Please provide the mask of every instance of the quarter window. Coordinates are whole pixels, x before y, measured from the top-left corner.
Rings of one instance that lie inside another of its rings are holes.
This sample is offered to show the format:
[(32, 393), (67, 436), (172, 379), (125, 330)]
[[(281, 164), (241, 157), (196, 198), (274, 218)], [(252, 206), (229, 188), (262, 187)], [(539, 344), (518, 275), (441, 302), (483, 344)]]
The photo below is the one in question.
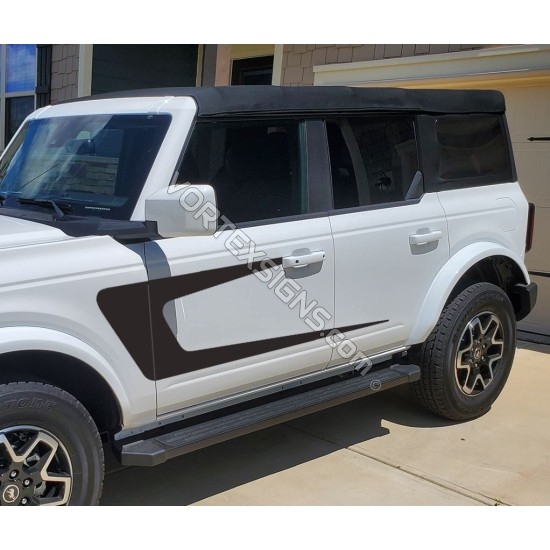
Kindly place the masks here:
[(418, 161), (413, 118), (404, 116), (384, 117), (350, 118), (327, 121), (327, 132), (331, 165), (334, 205), (334, 209), (340, 209), (403, 201), (418, 170)]
[(303, 123), (291, 121), (287, 122), (274, 121), (264, 122), (197, 122), (179, 170), (178, 183), (209, 183), (215, 188), (219, 212), (234, 223), (247, 222), (291, 216), (307, 213), (308, 207), (303, 130)]
[(439, 177), (443, 180), (481, 179), (489, 183), (511, 181), (511, 175), (507, 142), (502, 126), (500, 117), (493, 115), (453, 115), (439, 117), (436, 121), (436, 133), (439, 152)]

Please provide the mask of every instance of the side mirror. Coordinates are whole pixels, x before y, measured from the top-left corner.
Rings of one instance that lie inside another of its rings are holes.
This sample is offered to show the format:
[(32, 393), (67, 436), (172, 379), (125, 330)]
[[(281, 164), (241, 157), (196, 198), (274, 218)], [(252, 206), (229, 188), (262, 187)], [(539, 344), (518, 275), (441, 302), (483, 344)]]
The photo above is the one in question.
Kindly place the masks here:
[(146, 220), (156, 222), (159, 234), (164, 237), (194, 236), (203, 235), (213, 235), (217, 228), (217, 220), (219, 213), (217, 209), (215, 192), (212, 186), (204, 184), (186, 184), (182, 185), (173, 185), (159, 191), (148, 197), (145, 201), (145, 210)]

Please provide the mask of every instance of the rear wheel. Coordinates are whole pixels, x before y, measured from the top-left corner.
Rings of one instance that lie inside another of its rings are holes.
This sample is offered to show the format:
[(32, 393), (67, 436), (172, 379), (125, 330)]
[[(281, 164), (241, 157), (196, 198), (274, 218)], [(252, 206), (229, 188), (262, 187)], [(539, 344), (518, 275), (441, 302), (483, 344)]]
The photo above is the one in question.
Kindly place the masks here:
[(413, 352), (414, 359), (421, 368), (421, 379), (411, 385), (414, 395), (423, 406), (441, 416), (455, 420), (465, 420), (477, 417), (488, 411), (502, 390), (507, 379), (514, 359), (516, 343), (515, 316), (511, 302), (503, 290), (489, 283), (478, 283), (467, 288), (447, 305), (434, 329), (426, 341)]
[(19, 506), (44, 505), (93, 505), (98, 503), (101, 493), (104, 470), (102, 445), (96, 426), (87, 411), (74, 397), (57, 387), (35, 382), (21, 382), (0, 385), (0, 505)]

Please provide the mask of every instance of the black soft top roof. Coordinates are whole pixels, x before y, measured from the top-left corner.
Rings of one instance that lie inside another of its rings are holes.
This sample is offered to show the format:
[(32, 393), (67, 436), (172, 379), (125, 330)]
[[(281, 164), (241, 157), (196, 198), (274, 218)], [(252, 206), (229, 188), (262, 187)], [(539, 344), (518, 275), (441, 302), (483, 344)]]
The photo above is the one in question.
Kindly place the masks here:
[(272, 86), (228, 86), (226, 87), (202, 87), (144, 89), (89, 96), (85, 100), (116, 98), (183, 96), (191, 96), (198, 103), (198, 117), (229, 116), (241, 116), (261, 114), (304, 113), (335, 113), (361, 111), (406, 111), (432, 113), (504, 113), (505, 105), (503, 96), (499, 91), (471, 90), (415, 90), (395, 88), (366, 88), (335, 86), (284, 87)]

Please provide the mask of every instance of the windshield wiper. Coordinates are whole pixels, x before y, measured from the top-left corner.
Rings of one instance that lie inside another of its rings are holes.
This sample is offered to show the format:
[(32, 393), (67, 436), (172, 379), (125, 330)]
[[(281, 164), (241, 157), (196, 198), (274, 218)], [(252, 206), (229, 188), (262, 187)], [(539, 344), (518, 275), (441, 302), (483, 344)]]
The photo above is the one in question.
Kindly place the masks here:
[(69, 211), (73, 208), (67, 204), (56, 203), (54, 200), (48, 199), (22, 198), (18, 198), (17, 201), (20, 204), (27, 204), (36, 205), (48, 208), (52, 208), (55, 212), (55, 216), (56, 221), (61, 221), (65, 219), (66, 215), (63, 210)]

